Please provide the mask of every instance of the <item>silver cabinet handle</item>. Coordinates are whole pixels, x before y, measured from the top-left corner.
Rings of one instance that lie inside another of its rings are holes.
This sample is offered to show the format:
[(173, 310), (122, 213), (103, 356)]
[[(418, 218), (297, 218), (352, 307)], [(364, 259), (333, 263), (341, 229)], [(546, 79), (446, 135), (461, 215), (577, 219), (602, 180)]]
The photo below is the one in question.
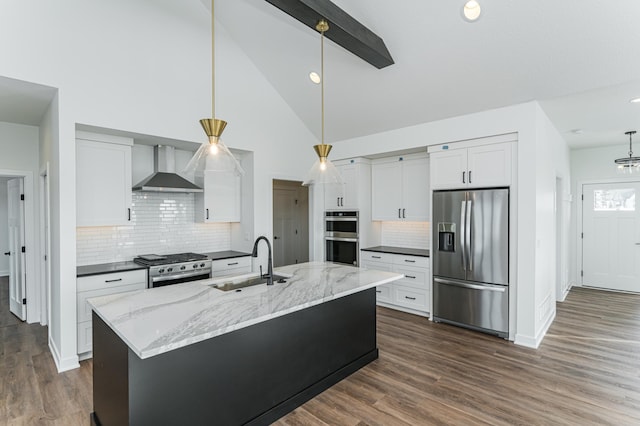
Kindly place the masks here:
[(380, 290), (376, 290), (376, 293), (382, 293), (382, 291)]
[(109, 283), (122, 281), (122, 278), (118, 278), (120, 279), (105, 280), (105, 283)]
[(468, 177), (469, 183), (472, 183), (472, 171), (469, 171), (468, 173)]
[(403, 207), (402, 212), (402, 218), (406, 218), (405, 213), (406, 208), (405, 210)]
[(412, 279), (416, 279), (416, 277), (414, 276), (405, 275), (406, 278)]
[(371, 256), (372, 258), (377, 259), (381, 259), (381, 257), (379, 256)]
[(131, 208), (126, 209), (128, 210), (128, 221), (131, 221)]
[(206, 220), (209, 220), (209, 210), (207, 207), (206, 212)]
[(463, 171), (462, 174), (462, 182), (465, 183), (466, 183), (465, 180), (465, 173), (467, 172)]
[(414, 297), (405, 296), (406, 299), (411, 300), (416, 300), (416, 298)]
[(238, 262), (235, 262), (231, 263), (226, 264), (229, 266), (238, 265)]
[(401, 210), (399, 207), (398, 212), (398, 218), (401, 218)]
[(405, 259), (404, 261), (408, 263), (414, 263), (417, 261), (413, 260)]

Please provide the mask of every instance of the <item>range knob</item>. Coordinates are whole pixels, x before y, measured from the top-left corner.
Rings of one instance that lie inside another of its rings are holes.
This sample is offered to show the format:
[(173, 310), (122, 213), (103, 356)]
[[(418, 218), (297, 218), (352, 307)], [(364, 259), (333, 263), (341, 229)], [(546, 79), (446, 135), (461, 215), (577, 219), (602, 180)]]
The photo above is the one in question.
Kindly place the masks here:
[(167, 268), (167, 272), (172, 272), (173, 270), (173, 268)]
[(204, 268), (205, 266), (204, 262), (203, 264), (202, 262), (200, 265), (201, 268)]
[(194, 264), (193, 266), (193, 270), (194, 269), (198, 268), (198, 264)]
[(185, 266), (181, 266), (180, 269), (180, 270), (184, 270), (187, 268)]
[(164, 267), (163, 269), (159, 269), (158, 272), (160, 273), (164, 273), (165, 271)]

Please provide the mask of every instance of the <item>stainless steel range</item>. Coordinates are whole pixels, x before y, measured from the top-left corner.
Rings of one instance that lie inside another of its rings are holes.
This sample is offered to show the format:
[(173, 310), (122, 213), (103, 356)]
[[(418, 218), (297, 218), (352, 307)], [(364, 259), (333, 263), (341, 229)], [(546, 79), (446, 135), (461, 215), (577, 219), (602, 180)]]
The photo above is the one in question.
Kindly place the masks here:
[(160, 255), (151, 254), (147, 255), (141, 255), (133, 259), (134, 262), (149, 267), (148, 274), (148, 288), (151, 288), (211, 278), (211, 260), (205, 255), (194, 253), (178, 253), (180, 254)]

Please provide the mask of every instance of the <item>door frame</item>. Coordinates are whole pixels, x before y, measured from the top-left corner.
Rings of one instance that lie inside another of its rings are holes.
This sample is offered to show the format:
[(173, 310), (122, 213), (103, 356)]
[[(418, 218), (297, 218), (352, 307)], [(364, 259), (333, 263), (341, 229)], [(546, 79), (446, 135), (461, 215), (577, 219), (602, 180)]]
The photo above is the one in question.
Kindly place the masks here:
[(41, 296), (40, 287), (40, 264), (36, 260), (36, 255), (39, 251), (36, 241), (36, 191), (34, 185), (34, 177), (32, 171), (5, 169), (0, 169), (0, 176), (11, 178), (23, 178), (24, 184), (24, 217), (25, 245), (26, 249), (25, 256), (25, 268), (26, 292), (25, 296), (27, 300), (26, 307), (26, 323), (34, 323), (40, 321), (41, 306), (40, 305)]
[(50, 196), (50, 167), (48, 161), (40, 171), (40, 213), (39, 217), (40, 227), (40, 267), (41, 272), (40, 276), (41, 280), (40, 285), (40, 310), (41, 308), (40, 322), (43, 326), (51, 323), (51, 306), (50, 302), (51, 286), (51, 255), (50, 257), (51, 247)]
[(581, 272), (583, 269), (583, 257), (584, 257), (581, 233), (583, 232), (583, 185), (594, 185), (603, 184), (640, 182), (640, 176), (635, 177), (604, 178), (602, 179), (591, 179), (578, 181), (576, 184), (576, 198), (578, 205), (576, 210), (577, 214), (576, 233), (575, 237), (576, 251), (576, 263), (575, 267), (576, 285), (582, 287), (583, 285), (583, 279)]

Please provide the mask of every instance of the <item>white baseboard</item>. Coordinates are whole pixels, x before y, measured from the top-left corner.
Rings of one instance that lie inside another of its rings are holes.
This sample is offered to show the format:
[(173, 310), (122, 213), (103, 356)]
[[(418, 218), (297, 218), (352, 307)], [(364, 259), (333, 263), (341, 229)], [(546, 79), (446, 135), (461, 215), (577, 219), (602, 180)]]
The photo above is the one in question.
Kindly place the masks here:
[(416, 315), (428, 318), (430, 317), (430, 314), (427, 312), (420, 311), (396, 305), (383, 302), (377, 301), (377, 305), (380, 306), (400, 311), (407, 313)]
[(63, 359), (61, 359), (58, 349), (53, 341), (50, 337), (48, 341), (50, 351), (58, 372), (59, 373), (75, 369), (80, 367), (77, 355)]
[(545, 322), (544, 326), (540, 330), (535, 337), (522, 335), (523, 334), (516, 334), (514, 343), (518, 345), (536, 349), (539, 347), (547, 332), (554, 320), (556, 315), (555, 308)]

